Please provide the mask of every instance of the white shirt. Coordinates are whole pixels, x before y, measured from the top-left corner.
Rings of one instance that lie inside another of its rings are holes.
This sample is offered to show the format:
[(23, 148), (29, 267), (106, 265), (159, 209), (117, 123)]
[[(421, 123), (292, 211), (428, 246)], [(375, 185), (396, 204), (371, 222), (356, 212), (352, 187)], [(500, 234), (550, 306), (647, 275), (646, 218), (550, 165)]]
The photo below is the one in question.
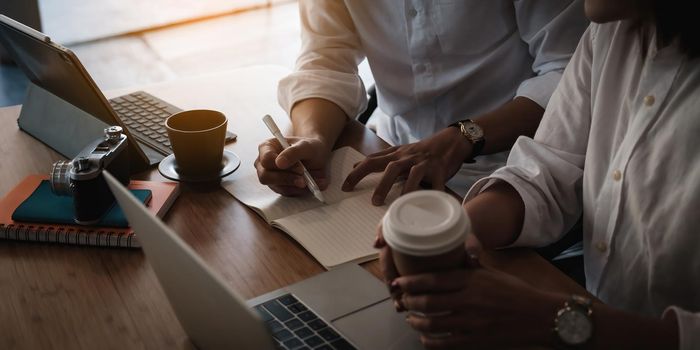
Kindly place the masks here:
[[(279, 103), (288, 113), (296, 102), (313, 96), (335, 102), (349, 117), (355, 117), (366, 108), (367, 98), (365, 88), (358, 74), (357, 65), (366, 57), (375, 80), (382, 120), (375, 122), (378, 136), (395, 145), (416, 142), (455, 122), (493, 110), (517, 96), (527, 97), (545, 107), (587, 23), (581, 0), (407, 0), (403, 1), (357, 0), (303, 0), (299, 2), (301, 23), (302, 45), (295, 72), (280, 82), (278, 93)], [(487, 175), (505, 163), (507, 154), (478, 157), (478, 162), (471, 167), (483, 169), (479, 177)]]
[(559, 238), (583, 214), (584, 254), (587, 289), (612, 306), (658, 317), (672, 306), (678, 313), (681, 349), (700, 349), (700, 59), (688, 60), (673, 45), (657, 52), (654, 40), (644, 60), (639, 33), (624, 21), (601, 25), (592, 25), (584, 35), (556, 91), (553, 95), (534, 139), (520, 137), (511, 151), (507, 166), (475, 184), (466, 198), (471, 198), (498, 178), (510, 183), (522, 197), (526, 209), (523, 229), (514, 246), (543, 246)]

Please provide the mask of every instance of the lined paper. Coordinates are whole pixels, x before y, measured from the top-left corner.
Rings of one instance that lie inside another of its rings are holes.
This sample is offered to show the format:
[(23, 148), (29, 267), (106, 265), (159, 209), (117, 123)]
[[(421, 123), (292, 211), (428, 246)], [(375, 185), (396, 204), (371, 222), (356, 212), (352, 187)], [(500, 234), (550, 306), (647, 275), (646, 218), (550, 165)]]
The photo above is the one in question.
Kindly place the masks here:
[(352, 192), (343, 192), (341, 188), (343, 182), (355, 164), (366, 157), (349, 146), (333, 151), (330, 167), (330, 187), (323, 192), (327, 204), (321, 203), (310, 194), (303, 197), (284, 197), (272, 191), (266, 186), (260, 184), (255, 173), (223, 184), (224, 188), (240, 201), (260, 214), (269, 224), (282, 230), (296, 240), (327, 269), (349, 262), (363, 262), (377, 258), (377, 252), (373, 247), (373, 242), (376, 235), (376, 229), (388, 206), (400, 194), (401, 185), (395, 184), (387, 197), (385, 205), (378, 207), (371, 204), (371, 197), (376, 186), (381, 178), (381, 173), (371, 174), (361, 181)]
[[(277, 219), (315, 208), (325, 206), (310, 194), (302, 197), (286, 197), (278, 194), (259, 182), (256, 173), (223, 184), (225, 189), (241, 202), (257, 211), (269, 223)], [(350, 147), (343, 147), (333, 152), (330, 164), (330, 186), (322, 192), (328, 204), (334, 204), (346, 199), (374, 189), (380, 180), (380, 174), (373, 174), (362, 180), (353, 192), (343, 192), (341, 187), (347, 175), (353, 169), (353, 165), (365, 158), (363, 154)], [(365, 205), (372, 205), (368, 200)]]
[(376, 229), (388, 206), (375, 207), (370, 203), (372, 192), (365, 192), (360, 195), (329, 205), (306, 211), (273, 221), (273, 226), (280, 228), (294, 238), (327, 269), (352, 261), (357, 263), (377, 258), (377, 250), (372, 247), (376, 234)]

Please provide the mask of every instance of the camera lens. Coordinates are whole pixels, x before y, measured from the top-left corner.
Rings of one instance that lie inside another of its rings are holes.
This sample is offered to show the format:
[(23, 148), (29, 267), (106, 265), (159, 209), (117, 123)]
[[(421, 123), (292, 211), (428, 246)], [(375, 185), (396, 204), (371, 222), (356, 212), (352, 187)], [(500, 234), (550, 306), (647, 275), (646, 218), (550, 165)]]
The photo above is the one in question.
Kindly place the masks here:
[(70, 196), (72, 195), (72, 191), (70, 183), (69, 172), (72, 167), (71, 162), (67, 161), (56, 161), (52, 166), (50, 177), (50, 182), (51, 188), (54, 193), (58, 195)]

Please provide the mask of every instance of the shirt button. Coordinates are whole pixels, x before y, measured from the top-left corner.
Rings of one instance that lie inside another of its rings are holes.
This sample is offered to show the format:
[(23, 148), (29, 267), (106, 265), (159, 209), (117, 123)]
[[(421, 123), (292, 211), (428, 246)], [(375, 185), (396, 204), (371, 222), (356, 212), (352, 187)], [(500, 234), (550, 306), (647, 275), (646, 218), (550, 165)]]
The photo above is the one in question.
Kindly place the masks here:
[(647, 106), (652, 106), (655, 102), (655, 98), (653, 95), (649, 95), (644, 97), (644, 104)]
[(622, 178), (622, 175), (620, 170), (614, 170), (612, 174), (612, 176), (613, 180), (618, 181)]
[(409, 16), (412, 17), (412, 18), (417, 16), (417, 10), (414, 8), (410, 8), (408, 12)]
[(607, 244), (604, 242), (600, 241), (595, 244), (595, 247), (599, 252), (604, 253), (607, 251)]

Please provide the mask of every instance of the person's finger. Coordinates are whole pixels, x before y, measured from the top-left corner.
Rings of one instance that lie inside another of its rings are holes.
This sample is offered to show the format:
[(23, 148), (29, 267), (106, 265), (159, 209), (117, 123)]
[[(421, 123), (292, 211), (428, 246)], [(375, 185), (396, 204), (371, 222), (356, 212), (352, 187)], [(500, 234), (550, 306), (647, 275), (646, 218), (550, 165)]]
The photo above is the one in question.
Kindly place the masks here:
[(300, 188), (305, 188), (305, 182), (302, 176), (291, 172), (286, 171), (270, 170), (265, 168), (261, 165), (261, 161), (256, 161), (255, 164), (258, 177), (261, 184), (269, 186), (275, 185), (278, 186), (294, 186)]
[(318, 150), (311, 141), (305, 139), (301, 139), (291, 145), (287, 148), (280, 152), (275, 161), (276, 166), (282, 169), (286, 169), (294, 165), (303, 160), (313, 159), (319, 155), (319, 151)]
[(387, 284), (389, 291), (393, 298), (397, 298), (401, 293), (400, 289), (397, 284), (393, 284), (392, 282), (398, 275), (395, 264), (393, 259), (392, 252), (389, 247), (385, 247), (381, 249), (379, 254), (380, 258), (380, 267), (384, 280)]
[(385, 156), (386, 157), (370, 158), (366, 158), (351, 171), (347, 176), (342, 186), (342, 191), (352, 191), (357, 184), (365, 177), (371, 173), (375, 172), (379, 172), (385, 169), (386, 165), (392, 160)]
[(295, 186), (280, 186), (270, 185), (269, 188), (275, 192), (280, 194), (284, 196), (293, 197), (303, 196), (308, 194), (309, 190), (306, 188), (302, 188)]
[(377, 231), (375, 241), (373, 247), (377, 249), (381, 249), (387, 245), (385, 240), (383, 236), (382, 223), (381, 225), (381, 221), (377, 227)]
[(477, 236), (472, 233), (468, 233), (465, 240), (465, 249), (468, 255), (466, 265), (468, 267), (479, 267), (481, 266), (479, 258), (483, 251), (483, 247), (479, 240)]
[(264, 171), (260, 173), (259, 172), (258, 177), (261, 184), (269, 186), (285, 186), (296, 187), (302, 189), (306, 187), (305, 179), (302, 176), (287, 172), (279, 171)]
[(414, 160), (411, 158), (407, 158), (399, 160), (393, 161), (388, 163), (384, 172), (372, 196), (372, 204), (378, 206), (384, 204), (384, 200), (399, 176), (406, 172), (414, 164)]
[(466, 332), (475, 327), (468, 327), (475, 324), (471, 320), (475, 320), (474, 315), (447, 311), (438, 315), (419, 315), (409, 312), (406, 318), (406, 322), (414, 329), (422, 333)]
[(462, 308), (466, 302), (464, 299), (465, 297), (463, 291), (445, 292), (432, 292), (429, 294), (410, 294), (404, 290), (400, 289), (401, 293), (400, 303), (406, 310), (424, 313), (441, 313), (451, 311)]
[(409, 174), (403, 186), (402, 195), (419, 189), (421, 181), (425, 177), (427, 170), (428, 161), (424, 160), (412, 166), (409, 172)]
[(431, 188), (440, 191), (444, 191), (447, 178), (446, 171), (444, 167), (438, 166), (431, 169), (432, 176), (431, 177)]
[(261, 166), (267, 169), (278, 169), (277, 165), (275, 164), (275, 160), (282, 149), (279, 143), (276, 139), (270, 139), (261, 143), (258, 147), (259, 154), (258, 159), (260, 162)]
[(309, 172), (312, 176), (316, 182), (316, 183), (321, 190), (323, 190), (327, 189), (330, 183), (329, 177), (327, 173), (327, 171), (324, 167), (324, 169), (308, 169)]
[(464, 269), (455, 269), (450, 271), (431, 273), (402, 276), (395, 279), (402, 291), (414, 295), (426, 293), (452, 292), (457, 291), (465, 287), (470, 273)]
[(370, 158), (375, 158), (385, 156), (390, 154), (396, 151), (400, 146), (393, 146), (388, 148), (387, 148), (377, 152), (371, 154), (366, 157)]

